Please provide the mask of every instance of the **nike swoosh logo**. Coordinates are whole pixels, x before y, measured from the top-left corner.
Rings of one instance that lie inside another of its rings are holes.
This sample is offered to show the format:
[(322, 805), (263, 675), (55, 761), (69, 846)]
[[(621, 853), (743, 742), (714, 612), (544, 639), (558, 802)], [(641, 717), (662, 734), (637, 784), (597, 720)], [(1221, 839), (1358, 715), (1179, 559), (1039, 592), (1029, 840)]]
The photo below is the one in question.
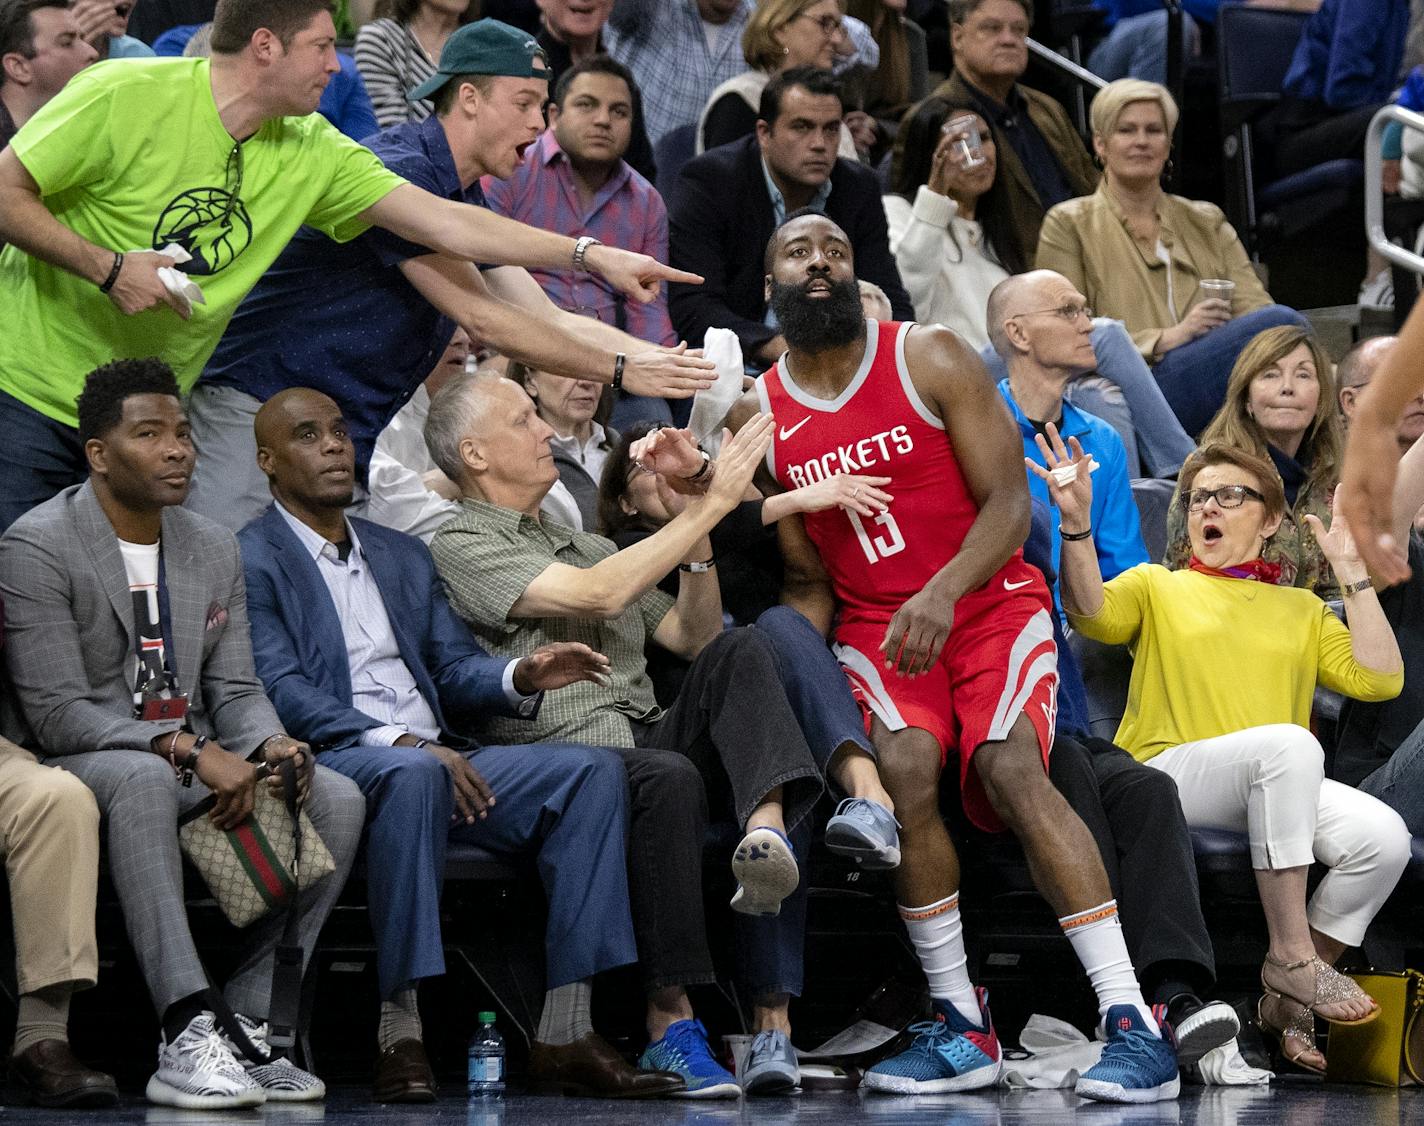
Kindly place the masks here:
[(1006, 579), (1003, 582), (1004, 589), (1007, 591), (1014, 591), (1030, 584), (1033, 580), (1024, 580), (1017, 582), (1011, 582)]
[(784, 441), (793, 436), (796, 432), (810, 421), (812, 416), (808, 416), (792, 427), (781, 427), (779, 434), (780, 440)]

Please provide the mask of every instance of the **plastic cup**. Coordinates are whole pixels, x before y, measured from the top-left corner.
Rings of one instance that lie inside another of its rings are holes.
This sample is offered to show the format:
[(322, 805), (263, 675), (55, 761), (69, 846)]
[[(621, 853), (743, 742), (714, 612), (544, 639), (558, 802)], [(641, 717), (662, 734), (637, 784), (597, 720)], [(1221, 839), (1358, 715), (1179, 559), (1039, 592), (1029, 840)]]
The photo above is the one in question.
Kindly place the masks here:
[(724, 1035), (724, 1043), (732, 1058), (734, 1074), (739, 1081), (742, 1076), (747, 1055), (754, 1037), (750, 1035), (736, 1035)]
[(1200, 279), (1199, 288), (1204, 299), (1220, 299), (1225, 301), (1230, 305), (1232, 301), (1235, 288), (1235, 282), (1229, 279)]
[(975, 117), (971, 115), (963, 115), (947, 121), (941, 131), (952, 138), (951, 150), (960, 166), (965, 169), (971, 169), (987, 163), (983, 152), (981, 135)]

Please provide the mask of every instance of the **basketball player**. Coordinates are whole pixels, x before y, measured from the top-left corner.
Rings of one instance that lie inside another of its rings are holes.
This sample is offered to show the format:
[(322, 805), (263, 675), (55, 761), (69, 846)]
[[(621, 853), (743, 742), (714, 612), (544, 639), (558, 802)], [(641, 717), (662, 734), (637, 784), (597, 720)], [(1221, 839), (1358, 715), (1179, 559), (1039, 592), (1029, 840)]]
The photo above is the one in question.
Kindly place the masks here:
[(1023, 845), (1036, 885), (1051, 905), (1096, 991), (1107, 1040), (1102, 1060), (1076, 1084), (1080, 1096), (1115, 1102), (1149, 1102), (1177, 1096), (1178, 1076), (1172, 1036), (1141, 995), (1094, 838), (1046, 777), (1058, 686), (1050, 594), (1040, 573), (1021, 559), (1030, 513), (1020, 438), (982, 363), (957, 335), (943, 327), (865, 320), (861, 310), (849, 240), (840, 228), (820, 214), (800, 212), (774, 232), (767, 251), (768, 297), (789, 348), (734, 411), (733, 425), (756, 410), (773, 412), (778, 424), (767, 465), (778, 486), (788, 490), (842, 471), (890, 476), (891, 504), (872, 520), (841, 508), (780, 522), (787, 577), (783, 598), (827, 633), (867, 717), (882, 777), (901, 823), (902, 862), (895, 875), (901, 914), (929, 981), (935, 1012), (908, 1050), (871, 1068), (864, 1082), (873, 1090), (919, 1094), (987, 1087), (998, 1078), (1002, 1059), (984, 992), (969, 982), (958, 906), (958, 860), (937, 808), (939, 774), (949, 760), (957, 765), (965, 813), (982, 830), (1012, 829)]

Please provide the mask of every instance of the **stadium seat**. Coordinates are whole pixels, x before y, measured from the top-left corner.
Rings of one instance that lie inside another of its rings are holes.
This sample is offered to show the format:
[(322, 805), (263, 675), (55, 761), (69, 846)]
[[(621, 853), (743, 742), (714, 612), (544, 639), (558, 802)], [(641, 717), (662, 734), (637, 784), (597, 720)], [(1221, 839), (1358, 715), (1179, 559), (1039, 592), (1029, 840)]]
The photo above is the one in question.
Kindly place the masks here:
[(695, 153), (697, 127), (695, 123), (676, 127), (662, 136), (653, 146), (656, 166), (656, 187), (670, 211), (673, 207), (673, 194), (683, 166)]

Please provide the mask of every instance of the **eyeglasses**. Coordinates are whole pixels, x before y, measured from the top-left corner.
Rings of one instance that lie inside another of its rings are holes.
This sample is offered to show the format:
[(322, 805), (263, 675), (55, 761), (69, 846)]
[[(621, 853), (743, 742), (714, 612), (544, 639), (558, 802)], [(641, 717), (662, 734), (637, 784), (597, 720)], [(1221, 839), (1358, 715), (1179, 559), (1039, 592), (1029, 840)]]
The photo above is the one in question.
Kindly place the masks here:
[(1029, 31), (1029, 25), (1025, 22), (1015, 22), (1007, 23), (995, 20), (985, 20), (970, 27), (971, 31), (982, 38), (991, 40), (997, 38), (1006, 28), (1016, 39), (1027, 39)]
[(838, 16), (827, 15), (820, 17), (813, 17), (807, 12), (801, 12), (793, 19), (810, 19), (817, 24), (823, 34), (829, 38), (834, 37), (841, 33), (843, 29), (842, 17)]
[(1013, 315), (1009, 319), (1016, 319), (1020, 317), (1040, 315), (1054, 315), (1070, 323), (1076, 322), (1081, 317), (1091, 320), (1095, 314), (1089, 305), (1066, 304), (1059, 307), (1026, 312)]
[(1256, 490), (1244, 485), (1228, 485), (1213, 489), (1194, 489), (1187, 493), (1183, 493), (1180, 498), (1182, 506), (1189, 512), (1200, 512), (1209, 501), (1214, 500), (1221, 509), (1235, 509), (1241, 507), (1248, 497), (1264, 504), (1264, 496)]

